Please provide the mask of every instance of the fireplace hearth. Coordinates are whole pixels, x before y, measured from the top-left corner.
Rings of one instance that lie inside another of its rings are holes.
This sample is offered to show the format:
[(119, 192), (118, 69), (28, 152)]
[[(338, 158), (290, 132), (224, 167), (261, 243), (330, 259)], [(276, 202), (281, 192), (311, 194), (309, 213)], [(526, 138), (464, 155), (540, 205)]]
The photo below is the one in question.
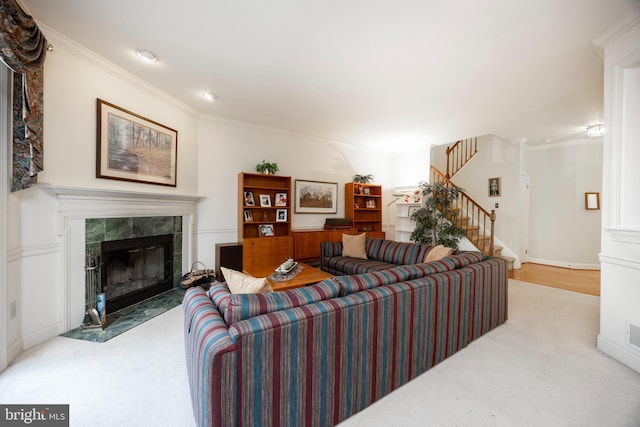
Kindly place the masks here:
[(106, 308), (107, 314), (114, 312), (169, 290), (173, 288), (173, 245), (174, 237), (172, 233), (163, 235), (143, 237), (119, 240), (103, 241), (100, 246), (101, 260), (100, 268), (101, 286), (101, 292), (106, 293)]

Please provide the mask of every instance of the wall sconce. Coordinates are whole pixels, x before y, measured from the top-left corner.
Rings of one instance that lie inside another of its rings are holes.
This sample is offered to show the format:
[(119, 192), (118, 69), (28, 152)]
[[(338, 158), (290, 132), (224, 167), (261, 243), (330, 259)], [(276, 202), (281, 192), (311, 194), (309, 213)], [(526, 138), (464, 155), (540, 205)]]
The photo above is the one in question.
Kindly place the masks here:
[(599, 125), (593, 125), (588, 127), (587, 130), (587, 136), (590, 137), (599, 137), (603, 135), (603, 133), (604, 129), (602, 125), (598, 124)]

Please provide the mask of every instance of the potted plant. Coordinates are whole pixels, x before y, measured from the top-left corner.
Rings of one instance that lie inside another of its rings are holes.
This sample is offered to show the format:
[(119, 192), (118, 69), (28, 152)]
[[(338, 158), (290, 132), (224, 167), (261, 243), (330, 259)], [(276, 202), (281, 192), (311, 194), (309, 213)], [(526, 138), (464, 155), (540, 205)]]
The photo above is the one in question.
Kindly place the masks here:
[(370, 174), (366, 175), (361, 175), (357, 174), (352, 177), (353, 182), (367, 184), (372, 182), (374, 178), (374, 176)]
[(263, 159), (262, 163), (257, 164), (255, 168), (256, 171), (260, 173), (267, 174), (274, 174), (279, 171), (279, 169), (277, 163), (273, 162), (267, 162)]
[(423, 206), (410, 216), (416, 223), (416, 227), (410, 236), (410, 240), (414, 242), (438, 245), (442, 245), (453, 248), (457, 248), (458, 242), (465, 234), (464, 230), (454, 225), (455, 219), (457, 215), (457, 211), (452, 209), (452, 204), (457, 198), (462, 189), (448, 186), (441, 182), (432, 185), (432, 184), (421, 182), (419, 186), (423, 196)]

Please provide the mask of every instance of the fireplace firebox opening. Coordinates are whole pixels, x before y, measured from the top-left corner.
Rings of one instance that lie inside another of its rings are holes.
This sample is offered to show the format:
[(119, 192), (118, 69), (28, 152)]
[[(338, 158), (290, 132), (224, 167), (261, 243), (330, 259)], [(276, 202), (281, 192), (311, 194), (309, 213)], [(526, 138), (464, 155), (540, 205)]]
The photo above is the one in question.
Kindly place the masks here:
[(169, 290), (173, 289), (173, 234), (101, 242), (101, 263), (100, 267), (101, 277), (101, 291), (106, 294), (106, 312), (109, 314)]

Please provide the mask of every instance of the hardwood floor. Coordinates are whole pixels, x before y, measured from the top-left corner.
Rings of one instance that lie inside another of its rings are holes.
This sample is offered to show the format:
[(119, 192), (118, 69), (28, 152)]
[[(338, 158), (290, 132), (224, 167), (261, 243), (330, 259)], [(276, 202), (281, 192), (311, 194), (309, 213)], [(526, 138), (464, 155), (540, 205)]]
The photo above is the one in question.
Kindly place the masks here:
[(512, 272), (511, 278), (526, 282), (539, 284), (567, 290), (577, 292), (600, 296), (600, 270), (583, 270), (563, 268), (531, 263), (523, 263), (521, 268)]

